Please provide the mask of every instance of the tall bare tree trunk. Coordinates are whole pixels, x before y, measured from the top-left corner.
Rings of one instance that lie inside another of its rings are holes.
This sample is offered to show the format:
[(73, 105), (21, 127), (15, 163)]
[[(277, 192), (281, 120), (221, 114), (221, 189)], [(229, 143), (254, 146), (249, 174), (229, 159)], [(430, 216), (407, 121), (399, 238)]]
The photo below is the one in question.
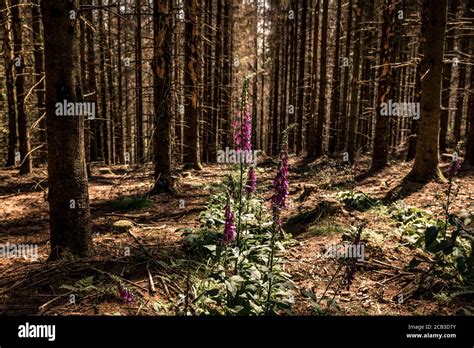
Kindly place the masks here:
[(316, 128), (317, 128), (316, 124), (317, 120), (316, 109), (318, 100), (317, 95), (317, 76), (318, 68), (317, 70), (318, 60), (318, 49), (319, 27), (319, 7), (321, 1), (317, 0), (316, 5), (316, 15), (315, 13), (312, 41), (312, 65), (310, 101), (310, 111), (309, 118), (307, 124), (307, 157), (314, 159), (316, 150), (317, 142), (322, 140), (317, 138), (316, 133), (317, 133)]
[(335, 152), (337, 144), (337, 125), (340, 118), (340, 47), (341, 25), (342, 4), (342, 0), (337, 0), (336, 20), (335, 43), (334, 63), (332, 75), (333, 77), (333, 82), (331, 98), (330, 117), (329, 139), (328, 144), (328, 152), (331, 154)]
[(232, 22), (233, 10), (231, 1), (224, 1), (224, 10), (223, 33), (225, 39), (223, 41), (223, 79), (222, 102), (222, 125), (221, 129), (222, 133), (222, 144), (224, 148), (231, 145), (230, 125), (232, 98), (232, 62), (233, 58), (232, 49)]
[(78, 21), (70, 18), (71, 11), (78, 14), (78, 0), (67, 1), (41, 0), (44, 28), (44, 36), (46, 91), (46, 111), (48, 150), (48, 178), (49, 188), (48, 197), (50, 212), (51, 260), (73, 256), (83, 257), (91, 255), (90, 215), (89, 206), (88, 185), (86, 173), (84, 147), (83, 116), (59, 116), (55, 115), (56, 103), (65, 101), (74, 103), (82, 101), (82, 94), (79, 64), (79, 48), (77, 43)]
[(383, 103), (388, 103), (392, 97), (393, 91), (393, 70), (391, 65), (394, 61), (395, 55), (394, 49), (395, 21), (395, 6), (396, 0), (384, 0), (382, 35), (380, 45), (380, 66), (378, 75), (378, 84), (376, 104), (376, 121), (372, 159), (371, 172), (382, 170), (387, 164), (388, 160), (388, 146), (389, 116), (381, 113)]
[(355, 0), (354, 11), (355, 15), (354, 26), (356, 40), (354, 40), (353, 69), (351, 83), (351, 92), (349, 110), (349, 120), (347, 141), (347, 145), (346, 149), (349, 156), (349, 161), (354, 164), (355, 156), (355, 134), (359, 115), (357, 113), (358, 107), (360, 79), (360, 53), (362, 44), (361, 22), (361, 18), (363, 11), (363, 1), (359, 0)]
[(296, 147), (296, 153), (300, 154), (303, 149), (303, 133), (304, 111), (304, 90), (305, 84), (304, 80), (305, 76), (305, 66), (306, 44), (306, 31), (307, 9), (307, 0), (302, 0), (301, 23), (301, 29), (299, 41), (300, 46), (299, 49), (299, 63), (297, 100), (296, 104), (297, 118)]
[(170, 0), (155, 0), (153, 6), (154, 40), (154, 58), (153, 62), (154, 90), (154, 137), (153, 141), (154, 149), (154, 166), (155, 164), (153, 193), (168, 192), (173, 192), (172, 167), (172, 141), (171, 137), (172, 125), (171, 102), (170, 96), (171, 82), (170, 78), (171, 74), (170, 70), (171, 56), (171, 28)]
[(19, 0), (12, 0), (11, 5), (13, 41), (14, 45), (14, 65), (16, 69), (16, 78), (15, 82), (16, 96), (17, 114), (18, 128), (19, 142), (20, 158), (21, 162), (19, 171), (20, 175), (25, 175), (31, 173), (32, 169), (32, 156), (30, 153), (30, 142), (27, 116), (25, 108), (25, 80), (24, 69), (26, 57), (22, 55), (23, 53), (22, 24), (20, 14)]
[(326, 122), (326, 101), (327, 79), (325, 78), (327, 73), (327, 50), (328, 28), (328, 0), (323, 0), (322, 7), (323, 10), (322, 15), (321, 47), (320, 72), (319, 71), (320, 78), (319, 92), (318, 113), (316, 131), (315, 137), (316, 142), (314, 150), (308, 149), (311, 153), (313, 158), (318, 158), (322, 156), (323, 152), (324, 139), (323, 138), (324, 130)]
[(184, 144), (185, 148), (183, 161), (186, 168), (190, 168), (198, 170), (202, 169), (200, 162), (198, 112), (198, 102), (199, 96), (198, 87), (199, 83), (198, 78), (198, 42), (197, 19), (198, 4), (196, 0), (185, 0), (185, 16), (186, 20), (185, 29), (186, 42), (185, 47), (185, 113), (187, 124), (185, 131)]
[(105, 163), (110, 164), (110, 153), (109, 124), (110, 116), (107, 110), (107, 84), (106, 75), (105, 58), (106, 41), (105, 34), (104, 17), (103, 15), (104, 9), (101, 8), (103, 4), (103, 0), (98, 0), (98, 7), (100, 8), (98, 11), (99, 44), (99, 94), (100, 116), (102, 128), (103, 141), (102, 146), (104, 155), (103, 159)]
[(222, 94), (221, 92), (222, 78), (221, 74), (222, 70), (222, 61), (221, 57), (222, 55), (223, 27), (222, 23), (223, 23), (222, 17), (223, 11), (222, 0), (217, 0), (216, 11), (216, 18), (215, 44), (214, 48), (215, 52), (214, 57), (213, 86), (213, 108), (212, 119), (214, 139), (211, 143), (211, 160), (215, 161), (217, 157), (217, 153), (220, 136), (219, 131), (219, 116), (221, 113), (221, 98)]
[(0, 23), (3, 23), (4, 37), (3, 47), (4, 51), (4, 56), (7, 104), (8, 108), (8, 145), (6, 165), (8, 167), (15, 165), (15, 152), (18, 138), (17, 133), (17, 117), (15, 95), (15, 85), (13, 73), (13, 62), (11, 41), (10, 32), (11, 34), (10, 8), (9, 0), (1, 0), (0, 13)]
[(352, 8), (353, 4), (353, 0), (349, 0), (348, 5), (347, 25), (346, 32), (346, 38), (344, 54), (343, 59), (343, 64), (344, 76), (342, 86), (342, 101), (340, 117), (340, 124), (338, 128), (337, 137), (336, 143), (338, 143), (338, 150), (342, 150), (346, 146), (347, 136), (347, 101), (349, 93), (349, 71), (350, 73), (349, 65), (351, 45), (352, 35), (352, 17), (353, 13)]
[(117, 152), (117, 156), (121, 164), (125, 163), (126, 138), (125, 123), (126, 112), (124, 113), (122, 109), (123, 105), (123, 71), (122, 67), (123, 63), (122, 58), (122, 25), (121, 0), (117, 0), (117, 8), (116, 10), (118, 15), (117, 18), (117, 57), (116, 61), (117, 63), (118, 99), (118, 129)]
[[(446, 59), (443, 69), (442, 94), (442, 108), (440, 122), (440, 153), (446, 151), (447, 145), (447, 135), (449, 116), (449, 103), (451, 95), (452, 60), (453, 59)], [(459, 1), (457, 0), (449, 0), (449, 9), (448, 16), (450, 19), (447, 24), (447, 29), (445, 55), (453, 53), (454, 47), (454, 34), (453, 30), (455, 26), (456, 14)], [(414, 150), (413, 155), (412, 160), (414, 157)]]
[(44, 102), (45, 104), (44, 95), (44, 60), (42, 46), (42, 31), (41, 14), (39, 0), (34, 0), (31, 6), (32, 21), (33, 47), (34, 52), (33, 52), (35, 64), (34, 63), (35, 76), (35, 80), (37, 101), (36, 105), (39, 119), (41, 119), (39, 123), (39, 142), (44, 146), (40, 149), (38, 158), (41, 163), (45, 163), (47, 160), (46, 135), (46, 119), (44, 115)]
[(420, 182), (426, 182), (433, 178), (442, 180), (443, 176), (439, 168), (439, 158), (438, 154), (439, 140), (439, 133), (441, 90), (441, 83), (443, 64), (443, 54), (445, 33), (447, 12), (447, 0), (432, 1), (428, 0), (423, 0), (422, 5), (422, 34), (425, 38), (424, 47), (424, 55), (422, 63), (422, 71), (423, 75), (422, 84), (421, 107), (419, 136), (417, 142), (415, 161), (412, 170), (408, 176), (409, 180)]
[(145, 160), (144, 155), (144, 136), (143, 113), (143, 100), (142, 77), (142, 37), (141, 28), (142, 24), (141, 15), (141, 0), (135, 0), (136, 21), (135, 42), (135, 58), (136, 98), (135, 118), (136, 134), (136, 163), (144, 163)]

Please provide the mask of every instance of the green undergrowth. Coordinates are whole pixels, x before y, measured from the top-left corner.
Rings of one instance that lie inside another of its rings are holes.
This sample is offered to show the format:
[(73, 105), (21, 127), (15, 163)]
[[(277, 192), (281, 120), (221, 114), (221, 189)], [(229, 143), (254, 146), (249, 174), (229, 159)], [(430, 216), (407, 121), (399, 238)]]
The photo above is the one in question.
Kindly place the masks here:
[[(228, 244), (223, 244), (223, 233), (225, 220), (224, 209), (227, 198), (226, 189), (230, 187), (232, 207), (237, 205), (237, 180), (235, 174), (213, 188), (213, 193), (209, 198), (205, 210), (200, 215), (200, 227), (196, 230), (185, 230), (183, 241), (184, 245), (197, 266), (193, 268), (192, 281), (190, 281), (191, 294), (184, 312), (199, 315), (209, 314), (224, 315), (236, 315), (291, 314), (291, 307), (294, 302), (293, 290), (294, 286), (290, 275), (285, 270), (283, 254), (287, 245), (293, 243), (292, 239), (283, 232), (275, 243), (276, 250), (271, 273), (269, 269), (269, 262), (273, 224), (271, 216), (258, 196), (251, 198), (243, 197), (241, 220), (240, 249), (235, 241)], [(272, 278), (272, 286), (267, 285)]]

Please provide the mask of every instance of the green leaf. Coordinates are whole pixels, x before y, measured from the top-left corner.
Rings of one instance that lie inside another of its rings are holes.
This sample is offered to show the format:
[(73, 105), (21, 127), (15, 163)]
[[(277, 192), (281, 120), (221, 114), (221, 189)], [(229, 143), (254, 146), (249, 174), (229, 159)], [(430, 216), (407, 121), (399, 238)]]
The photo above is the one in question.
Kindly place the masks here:
[(218, 295), (219, 294), (219, 290), (218, 288), (214, 288), (214, 289), (207, 290), (205, 293), (206, 296), (210, 297), (214, 297)]
[(216, 251), (216, 245), (204, 245), (203, 247), (211, 251), (212, 252)]
[(428, 251), (429, 250), (428, 248), (434, 243), (436, 242), (436, 239), (438, 235), (439, 231), (436, 227), (437, 226), (428, 226), (425, 231), (425, 247)]
[(437, 253), (435, 252), (443, 251), (446, 255), (451, 253), (453, 250), (453, 243), (449, 240), (444, 239), (435, 247), (433, 252)]

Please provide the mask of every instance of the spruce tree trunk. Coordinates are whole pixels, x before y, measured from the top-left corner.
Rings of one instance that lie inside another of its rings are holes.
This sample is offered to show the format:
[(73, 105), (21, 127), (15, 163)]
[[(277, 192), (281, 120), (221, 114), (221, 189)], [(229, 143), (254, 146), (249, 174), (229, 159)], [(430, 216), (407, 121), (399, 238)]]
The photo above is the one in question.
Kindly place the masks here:
[(342, 4), (342, 0), (337, 0), (336, 19), (335, 43), (334, 64), (332, 73), (333, 79), (332, 92), (331, 96), (330, 119), (328, 150), (329, 154), (333, 154), (335, 152), (337, 144), (337, 127), (340, 117), (340, 47), (341, 25)]
[(303, 133), (304, 111), (304, 90), (305, 66), (306, 44), (306, 31), (307, 9), (307, 0), (302, 0), (301, 23), (301, 28), (299, 40), (299, 62), (298, 81), (297, 98), (296, 107), (297, 117), (296, 146), (296, 152), (299, 156), (303, 149)]
[[(467, 64), (462, 63), (458, 65), (459, 72), (458, 83), (456, 93), (456, 109), (454, 117), (453, 135), (456, 146), (461, 139), (461, 129), (463, 118), (463, 109), (466, 92), (465, 88), (466, 84)], [(460, 47), (460, 51), (463, 56), (469, 56), (469, 47), (470, 43), (473, 39), (471, 35), (472, 33), (463, 32), (461, 38)], [(470, 14), (474, 9), (466, 5), (465, 12), (463, 18), (469, 18)], [(459, 61), (464, 62), (464, 58), (460, 56)]]
[(473, 84), (474, 78), (474, 70), (471, 66), (470, 75), (470, 84), (468, 102), (467, 108), (468, 112), (467, 119), (468, 117), (469, 123), (466, 151), (465, 162), (470, 165), (474, 167), (474, 88)]
[[(110, 153), (109, 124), (110, 116), (107, 110), (107, 82), (106, 78), (105, 55), (105, 44), (106, 46), (105, 30), (103, 14), (104, 11), (101, 7), (98, 12), (99, 43), (99, 94), (100, 116), (102, 128), (103, 141), (102, 145), (104, 158), (103, 159), (106, 164), (110, 164)], [(103, 4), (103, 0), (98, 0), (98, 5), (100, 8)]]
[(212, 107), (212, 91), (213, 77), (212, 73), (213, 69), (212, 52), (212, 40), (213, 36), (212, 25), (213, 0), (205, 0), (206, 9), (204, 35), (206, 39), (204, 43), (205, 47), (205, 61), (204, 66), (205, 70), (204, 77), (205, 84), (203, 93), (204, 101), (203, 99), (204, 111), (204, 130), (203, 135), (204, 141), (203, 148), (205, 157), (203, 159), (207, 162), (211, 162), (212, 158), (212, 145), (211, 145), (215, 138), (213, 132), (214, 124), (213, 126)]
[(37, 103), (36, 103), (38, 118), (41, 118), (39, 125), (39, 140), (42, 145), (45, 145), (39, 150), (38, 157), (40, 162), (44, 164), (47, 160), (46, 133), (46, 118), (43, 117), (45, 100), (44, 99), (44, 60), (42, 48), (42, 31), (41, 14), (39, 0), (35, 0), (32, 4), (31, 9), (32, 21), (33, 47), (35, 78)]
[(0, 13), (0, 23), (2, 23), (5, 36), (4, 37), (3, 47), (4, 51), (4, 62), (6, 89), (6, 97), (8, 109), (8, 144), (6, 166), (10, 167), (15, 165), (15, 152), (18, 138), (17, 133), (17, 119), (15, 95), (15, 85), (13, 73), (13, 63), (11, 39), (11, 24), (7, 9), (10, 5), (8, 0), (1, 0)]
[(382, 35), (380, 45), (380, 66), (378, 76), (378, 83), (376, 105), (376, 120), (371, 170), (373, 172), (379, 171), (386, 166), (388, 161), (389, 121), (389, 115), (382, 115), (382, 104), (389, 102), (393, 95), (393, 80), (394, 76), (391, 64), (394, 62), (395, 56), (394, 48), (395, 46), (395, 15), (396, 11), (395, 6), (396, 0), (384, 0)]
[(171, 56), (171, 28), (170, 0), (155, 0), (153, 6), (154, 40), (154, 58), (153, 62), (154, 92), (154, 137), (153, 141), (154, 151), (154, 166), (155, 164), (153, 193), (168, 192), (173, 192), (172, 167), (172, 140), (171, 136), (172, 124), (172, 119), (170, 97), (171, 82), (170, 78), (171, 74), (170, 70)]
[[(440, 152), (442, 153), (446, 151), (447, 145), (447, 135), (449, 115), (449, 103), (451, 95), (452, 60), (448, 58), (444, 65), (443, 69), (442, 92), (442, 108), (440, 122)], [(448, 54), (452, 54), (454, 49), (454, 35), (453, 31), (456, 14), (459, 1), (457, 0), (449, 0), (449, 10), (448, 15), (450, 19), (447, 24), (447, 28), (448, 32), (446, 38), (445, 56)]]
[(320, 79), (317, 123), (315, 137), (316, 141), (314, 149), (308, 149), (309, 154), (311, 150), (312, 158), (320, 158), (323, 154), (324, 136), (324, 132), (326, 121), (326, 101), (327, 79), (326, 77), (327, 73), (327, 50), (328, 28), (328, 0), (323, 0), (322, 7), (322, 20), (321, 43), (320, 72), (319, 73)]
[(56, 116), (56, 103), (65, 100), (72, 103), (82, 102), (81, 80), (79, 66), (79, 49), (76, 38), (79, 25), (78, 21), (70, 18), (70, 10), (78, 14), (78, 0), (69, 1), (41, 0), (44, 29), (44, 36), (46, 91), (46, 111), (48, 150), (48, 173), (51, 247), (50, 260), (71, 256), (82, 257), (89, 256), (91, 252), (90, 218), (88, 188), (85, 163), (83, 122), (83, 116)]
[(323, 139), (317, 139), (316, 134), (316, 125), (317, 119), (316, 110), (318, 98), (317, 97), (317, 68), (318, 60), (319, 16), (320, 15), (319, 10), (320, 1), (317, 0), (316, 5), (316, 14), (314, 19), (314, 23), (312, 41), (312, 71), (311, 78), (310, 107), (310, 111), (308, 120), (307, 125), (307, 157), (311, 159), (315, 159), (315, 154), (317, 142)]
[(424, 56), (422, 62), (422, 71), (423, 77), (422, 81), (421, 110), (419, 129), (415, 160), (412, 170), (408, 177), (410, 180), (418, 182), (426, 182), (432, 179), (444, 179), (439, 167), (439, 158), (438, 154), (439, 138), (440, 105), (441, 99), (441, 83), (443, 64), (443, 55), (447, 10), (447, 0), (432, 1), (428, 0), (423, 0), (422, 6), (422, 34), (425, 38), (424, 47)]
[(340, 116), (340, 123), (338, 128), (337, 137), (336, 143), (338, 144), (337, 150), (339, 151), (344, 149), (346, 145), (347, 141), (347, 103), (349, 92), (350, 54), (351, 50), (352, 30), (352, 17), (353, 13), (352, 8), (353, 4), (353, 0), (349, 0), (348, 5), (347, 23), (346, 32), (346, 40), (344, 53), (343, 60), (343, 66), (344, 76), (342, 86), (342, 96), (341, 100), (342, 102)]
[(216, 13), (216, 22), (215, 26), (216, 30), (215, 35), (215, 44), (214, 49), (215, 53), (214, 58), (213, 85), (213, 109), (212, 116), (213, 132), (214, 138), (211, 143), (211, 160), (216, 162), (220, 137), (219, 126), (219, 118), (221, 110), (221, 98), (222, 92), (221, 88), (222, 82), (222, 74), (221, 76), (222, 67), (221, 62), (223, 33), (222, 28), (222, 15), (223, 9), (222, 4), (222, 0), (217, 0)]
[(361, 18), (363, 11), (363, 2), (360, 0), (355, 0), (354, 9), (355, 18), (354, 19), (354, 27), (356, 40), (354, 42), (353, 69), (351, 83), (351, 92), (349, 110), (349, 121), (348, 128), (347, 145), (346, 149), (351, 163), (354, 163), (355, 157), (355, 134), (359, 115), (357, 113), (358, 108), (360, 80), (360, 53), (363, 43), (362, 44), (361, 22)]
[(198, 80), (198, 43), (197, 18), (198, 5), (196, 0), (185, 0), (185, 17), (186, 15), (185, 34), (186, 39), (185, 46), (185, 101), (185, 116), (187, 123), (185, 130), (184, 143), (184, 157), (183, 159), (185, 168), (192, 169), (201, 170), (199, 144), (198, 106), (199, 93), (198, 88), (199, 81)]
[(30, 154), (30, 142), (27, 116), (25, 108), (25, 99), (26, 95), (25, 88), (25, 81), (24, 70), (26, 58), (23, 54), (22, 23), (20, 15), (20, 4), (19, 0), (11, 0), (12, 27), (13, 37), (14, 65), (16, 73), (15, 79), (16, 101), (17, 110), (18, 132), (20, 156), (20, 166), (19, 175), (25, 175), (31, 173), (32, 169), (32, 154)]
[(232, 145), (231, 126), (230, 122), (232, 99), (232, 68), (233, 64), (232, 43), (232, 17), (233, 15), (232, 2), (226, 0), (224, 3), (224, 10), (223, 33), (224, 37), (223, 44), (223, 78), (222, 101), (222, 111), (221, 115), (222, 119), (222, 125), (221, 129), (222, 135), (222, 146), (225, 148)]
[(274, 55), (273, 62), (273, 76), (272, 99), (272, 111), (270, 119), (272, 123), (271, 142), (271, 149), (270, 154), (274, 155), (278, 153), (279, 145), (279, 124), (278, 120), (279, 112), (279, 101), (280, 71), (280, 52), (282, 47), (281, 42), (281, 28), (277, 29), (278, 36), (275, 39)]
[(136, 0), (135, 3), (136, 19), (135, 42), (135, 74), (136, 84), (135, 88), (136, 96), (135, 104), (136, 106), (135, 111), (136, 155), (136, 162), (141, 164), (145, 162), (144, 153), (144, 136), (143, 113), (143, 100), (142, 77), (142, 37), (141, 28), (142, 24), (141, 17), (141, 0)]
[(124, 113), (122, 108), (123, 106), (123, 71), (122, 67), (123, 63), (122, 58), (122, 25), (121, 0), (117, 0), (117, 8), (116, 10), (118, 15), (117, 18), (117, 58), (116, 60), (117, 64), (118, 100), (118, 128), (117, 151), (117, 155), (119, 163), (124, 164), (125, 162), (126, 139), (125, 122), (126, 112)]
[[(297, 85), (297, 75), (298, 71), (297, 67), (298, 47), (298, 7), (299, 1), (295, 0), (291, 0), (291, 8), (294, 12), (293, 13), (293, 17), (295, 17), (291, 19), (291, 31), (290, 50), (291, 54), (290, 65), (290, 78), (289, 103), (290, 108), (287, 110), (288, 114), (288, 123), (293, 125), (296, 121), (296, 107)], [(292, 129), (289, 134), (288, 143), (289, 151), (294, 153), (295, 149), (295, 131), (296, 130)], [(264, 79), (262, 73), (262, 90), (263, 88), (263, 83)], [(265, 61), (265, 57), (262, 55), (262, 61)], [(264, 18), (265, 21), (265, 15)]]

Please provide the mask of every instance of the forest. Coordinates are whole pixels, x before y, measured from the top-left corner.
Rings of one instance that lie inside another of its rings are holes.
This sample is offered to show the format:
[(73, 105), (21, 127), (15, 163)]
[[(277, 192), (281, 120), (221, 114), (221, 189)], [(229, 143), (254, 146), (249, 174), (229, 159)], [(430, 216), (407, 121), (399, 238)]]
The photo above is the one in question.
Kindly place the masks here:
[(263, 315), (294, 316), (469, 316), (474, 314), (474, 0), (0, 0), (0, 315), (113, 316), (259, 316)]

